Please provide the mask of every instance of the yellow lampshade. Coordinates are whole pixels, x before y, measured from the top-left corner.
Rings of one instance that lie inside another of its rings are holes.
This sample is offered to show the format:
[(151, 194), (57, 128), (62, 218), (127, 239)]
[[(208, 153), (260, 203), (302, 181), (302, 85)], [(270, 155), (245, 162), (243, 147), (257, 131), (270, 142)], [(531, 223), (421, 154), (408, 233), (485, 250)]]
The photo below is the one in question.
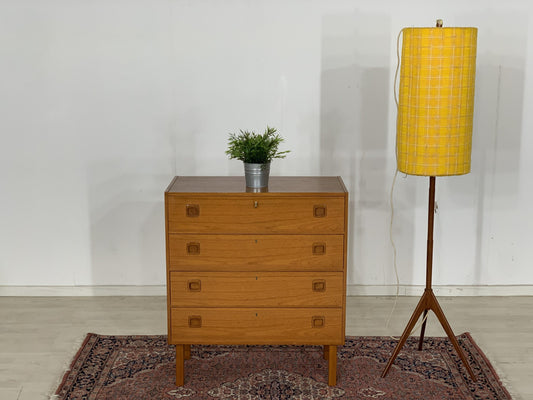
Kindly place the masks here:
[(399, 91), (399, 103), (397, 123), (397, 162), (399, 171), (412, 175), (435, 176), (460, 175), (470, 173), (476, 63), (477, 28), (441, 28), (404, 28), (403, 33)]

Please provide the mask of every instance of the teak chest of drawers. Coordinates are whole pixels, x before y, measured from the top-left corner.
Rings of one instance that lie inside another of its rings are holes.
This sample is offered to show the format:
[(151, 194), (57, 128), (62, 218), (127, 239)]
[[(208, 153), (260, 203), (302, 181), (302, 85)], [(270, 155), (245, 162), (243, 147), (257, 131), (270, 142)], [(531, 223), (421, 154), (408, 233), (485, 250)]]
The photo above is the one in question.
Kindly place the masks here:
[(165, 192), (168, 322), (168, 341), (176, 346), (176, 385), (184, 385), (184, 360), (190, 357), (190, 344), (291, 345), (323, 345), (329, 369), (328, 385), (336, 385), (336, 346), (344, 344), (345, 337), (346, 254), (348, 193), (340, 177), (271, 177), (267, 192), (247, 192), (243, 177), (175, 177)]

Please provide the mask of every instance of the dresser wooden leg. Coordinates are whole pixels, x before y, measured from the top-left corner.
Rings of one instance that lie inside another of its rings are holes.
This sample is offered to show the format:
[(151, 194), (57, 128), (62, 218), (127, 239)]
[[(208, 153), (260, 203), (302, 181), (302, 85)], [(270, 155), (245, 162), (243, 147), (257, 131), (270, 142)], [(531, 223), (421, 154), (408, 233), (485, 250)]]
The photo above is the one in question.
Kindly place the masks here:
[(337, 346), (325, 346), (327, 347), (328, 357), (328, 385), (331, 386), (335, 386), (336, 384), (336, 377), (337, 355)]
[(176, 345), (176, 386), (183, 386), (184, 384), (184, 345)]
[(185, 360), (189, 360), (191, 356), (191, 345), (184, 345), (184, 358)]

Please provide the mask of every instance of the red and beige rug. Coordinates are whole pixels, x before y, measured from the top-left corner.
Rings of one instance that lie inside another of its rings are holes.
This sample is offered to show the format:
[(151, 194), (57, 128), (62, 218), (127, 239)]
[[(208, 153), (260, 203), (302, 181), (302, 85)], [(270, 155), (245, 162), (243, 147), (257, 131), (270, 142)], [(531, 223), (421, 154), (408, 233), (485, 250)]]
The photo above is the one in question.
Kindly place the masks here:
[(337, 387), (327, 387), (327, 363), (322, 356), (322, 348), (314, 346), (192, 346), (190, 359), (185, 363), (185, 386), (175, 387), (174, 347), (168, 345), (166, 336), (108, 336), (88, 334), (56, 392), (56, 399), (127, 400), (198, 399), (265, 400), (384, 399), (496, 399), (512, 399), (486, 357), (467, 332), (457, 337), (478, 379), (476, 383), (470, 380), (451, 344), (446, 338), (426, 338), (423, 352), (417, 351), (417, 337), (409, 338), (386, 378), (379, 377), (396, 344), (393, 339), (386, 337), (348, 337), (344, 346), (338, 348)]

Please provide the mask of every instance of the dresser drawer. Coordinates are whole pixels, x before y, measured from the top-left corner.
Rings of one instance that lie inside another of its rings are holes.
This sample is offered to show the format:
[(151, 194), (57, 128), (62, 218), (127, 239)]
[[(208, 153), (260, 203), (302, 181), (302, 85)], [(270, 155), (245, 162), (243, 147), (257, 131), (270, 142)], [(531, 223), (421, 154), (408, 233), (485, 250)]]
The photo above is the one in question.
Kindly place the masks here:
[(170, 270), (212, 270), (216, 271), (233, 270), (299, 270), (342, 271), (344, 260), (344, 235), (218, 235), (196, 234), (168, 234), (168, 241)]
[(234, 307), (337, 307), (341, 307), (343, 303), (344, 287), (342, 272), (322, 273), (305, 272), (297, 273), (283, 273), (263, 272), (259, 273), (245, 272), (220, 272), (200, 273), (170, 272), (170, 306), (185, 307), (207, 306)]
[(175, 233), (308, 233), (320, 232), (325, 234), (336, 233), (340, 234), (344, 233), (344, 197), (299, 197), (295, 198), (287, 197), (282, 198), (268, 197), (249, 198), (237, 197), (200, 197), (196, 198), (173, 195), (168, 195), (167, 203), (168, 233)]
[(284, 308), (280, 309), (272, 308), (171, 308), (170, 329), (169, 343), (174, 344), (294, 344), (306, 345), (319, 344), (338, 345), (343, 344), (344, 333), (342, 312), (342, 308)]

